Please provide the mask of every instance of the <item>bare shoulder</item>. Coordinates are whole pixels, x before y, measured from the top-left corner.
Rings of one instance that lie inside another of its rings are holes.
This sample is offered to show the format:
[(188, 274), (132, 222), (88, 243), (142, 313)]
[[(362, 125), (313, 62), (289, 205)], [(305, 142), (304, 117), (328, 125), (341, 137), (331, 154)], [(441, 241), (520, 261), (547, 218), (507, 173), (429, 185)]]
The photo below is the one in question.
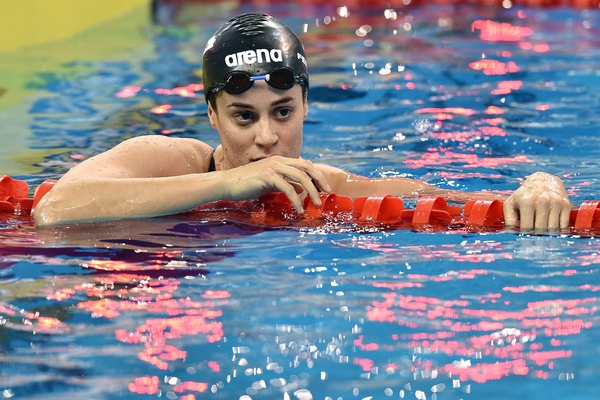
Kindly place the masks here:
[(114, 151), (130, 151), (132, 150), (144, 153), (158, 151), (162, 153), (168, 153), (172, 151), (197, 154), (212, 154), (212, 147), (205, 143), (199, 140), (190, 138), (176, 138), (160, 135), (146, 135), (132, 138), (125, 141), (114, 147)]
[(211, 146), (199, 140), (188, 138), (175, 138), (159, 135), (148, 135), (132, 138), (122, 142), (116, 146), (81, 163), (69, 171), (68, 175), (90, 175), (108, 177), (149, 177), (172, 176), (193, 173), (207, 172), (213, 150)]

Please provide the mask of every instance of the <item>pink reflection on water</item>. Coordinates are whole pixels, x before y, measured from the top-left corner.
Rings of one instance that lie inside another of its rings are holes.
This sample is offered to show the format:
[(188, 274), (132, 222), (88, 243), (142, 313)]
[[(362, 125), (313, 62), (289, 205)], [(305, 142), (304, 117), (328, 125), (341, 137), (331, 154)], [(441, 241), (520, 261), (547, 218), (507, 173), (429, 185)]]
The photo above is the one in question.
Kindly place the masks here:
[(428, 152), (422, 154), (420, 159), (408, 159), (403, 162), (410, 168), (422, 168), (437, 165), (460, 165), (466, 168), (495, 168), (501, 165), (508, 165), (522, 163), (530, 163), (533, 161), (525, 155), (520, 155), (513, 157), (485, 157), (481, 158), (476, 154), (457, 153), (451, 150), (437, 149), (429, 149)]
[[(96, 277), (90, 282), (60, 289), (48, 294), (47, 298), (60, 302), (75, 296), (85, 296), (89, 299), (77, 302), (76, 307), (87, 312), (94, 318), (116, 319), (125, 314), (129, 320), (137, 313), (144, 318), (142, 323), (133, 329), (118, 329), (114, 331), (115, 339), (124, 344), (142, 347), (136, 357), (159, 371), (166, 371), (187, 359), (188, 354), (186, 350), (178, 346), (178, 341), (186, 337), (191, 337), (211, 343), (219, 342), (224, 336), (222, 323), (218, 319), (222, 316), (221, 305), (228, 301), (230, 293), (220, 290), (207, 290), (203, 295), (203, 301), (195, 301), (187, 297), (177, 298), (176, 294), (181, 282), (176, 279), (153, 279), (148, 276), (123, 272)], [(128, 386), (129, 391), (139, 394), (155, 394), (160, 392), (161, 386), (157, 376), (145, 376), (136, 378)], [(201, 393), (206, 391), (209, 384), (205, 382), (183, 381), (169, 388), (193, 399), (193, 393)], [(93, 265), (102, 270), (124, 271), (137, 267), (129, 266), (125, 262), (111, 263), (107, 261), (99, 261)], [(213, 371), (220, 371), (220, 365), (215, 361), (209, 361), (207, 368)], [(50, 323), (43, 321), (46, 326)]]
[(40, 315), (40, 313), (27, 311), (6, 303), (0, 301), (0, 320), (2, 321), (1, 326), (16, 330), (27, 331), (40, 334), (62, 334), (70, 331), (69, 326), (56, 318), (48, 316)]
[(133, 97), (142, 89), (140, 86), (125, 86), (124, 88), (119, 91), (116, 95), (116, 97), (120, 98), (124, 98)]
[[(430, 276), (422, 274), (408, 274), (400, 278), (406, 281), (386, 285), (379, 283), (373, 287), (389, 289), (380, 294), (380, 299), (373, 299), (366, 309), (366, 316), (369, 321), (400, 326), (399, 333), (391, 334), (392, 344), (384, 344), (369, 341), (367, 335), (361, 335), (353, 342), (359, 352), (353, 362), (366, 370), (377, 364), (366, 355), (370, 352), (394, 351), (404, 347), (415, 351), (411, 369), (416, 375), (425, 371), (436, 377), (442, 374), (462, 382), (483, 383), (511, 376), (528, 376), (539, 379), (549, 379), (555, 368), (556, 361), (571, 358), (574, 351), (565, 347), (571, 341), (567, 339), (593, 327), (589, 317), (598, 312), (599, 297), (586, 297), (575, 299), (564, 299), (560, 297), (565, 287), (536, 286), (506, 287), (499, 293), (488, 293), (466, 299), (451, 300), (425, 295), (412, 295), (405, 292), (414, 288), (427, 289), (423, 293), (430, 293), (436, 289), (429, 286), (443, 276)], [(554, 293), (553, 299), (526, 302), (523, 308), (514, 305), (523, 299), (512, 295), (509, 300), (502, 301), (504, 294), (530, 292)], [(489, 273), (485, 270), (474, 269), (457, 271), (443, 275), (444, 282), (460, 279), (476, 279)], [(578, 274), (568, 269), (564, 274), (566, 278)], [(447, 362), (440, 355), (448, 356), (455, 361)], [(597, 287), (589, 285), (584, 290), (594, 291)], [(587, 316), (588, 320), (584, 320), (579, 316)]]
[[(204, 90), (204, 84), (194, 84), (190, 84), (169, 89), (170, 88), (158, 88), (154, 90), (154, 93), (167, 96), (175, 95), (177, 96), (189, 98), (196, 97), (196, 93)], [(119, 98), (126, 98), (135, 97), (139, 92), (144, 91), (147, 93), (148, 89), (144, 89), (139, 86), (126, 86), (114, 95)]]
[(480, 39), (487, 41), (503, 41), (514, 42), (522, 40), (524, 38), (533, 34), (533, 30), (531, 28), (527, 27), (516, 26), (508, 23), (502, 23), (489, 20), (476, 20), (471, 25), (471, 30), (473, 31), (480, 30)]
[(511, 73), (515, 73), (521, 71), (517, 64), (513, 61), (503, 62), (498, 60), (488, 59), (484, 59), (469, 63), (469, 67), (473, 69), (478, 71), (482, 71), (486, 75), (505, 75)]
[(472, 173), (466, 173), (448, 172), (442, 171), (436, 174), (442, 178), (449, 179), (471, 179), (475, 178), (480, 179), (499, 179), (503, 177), (501, 174), (494, 174)]

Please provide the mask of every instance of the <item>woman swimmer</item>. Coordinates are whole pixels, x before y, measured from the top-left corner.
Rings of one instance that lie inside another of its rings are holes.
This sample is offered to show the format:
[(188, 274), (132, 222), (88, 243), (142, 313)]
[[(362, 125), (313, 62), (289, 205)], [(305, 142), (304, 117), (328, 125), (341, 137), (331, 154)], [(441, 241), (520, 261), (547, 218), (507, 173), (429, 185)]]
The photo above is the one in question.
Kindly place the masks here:
[(313, 163), (300, 157), (303, 140), (303, 122), (308, 112), (307, 95), (309, 80), (305, 51), (299, 39), (286, 25), (269, 15), (250, 13), (233, 18), (217, 31), (207, 44), (203, 56), (203, 76), (210, 123), (219, 132), (221, 144), (215, 149), (203, 142), (189, 138), (171, 138), (157, 135), (132, 138), (79, 164), (66, 173), (40, 202), (35, 211), (35, 222), (37, 226), (167, 215), (186, 211), (209, 202), (223, 199), (238, 200), (253, 199), (273, 191), (284, 192), (300, 214), (304, 197), (309, 196), (316, 205), (320, 206), (319, 190), (354, 197), (381, 194), (415, 197), (425, 195), (441, 196), (450, 201), (463, 202), (473, 198), (504, 198), (505, 223), (509, 226), (518, 226), (522, 229), (556, 229), (568, 227), (571, 205), (561, 180), (556, 176), (539, 172), (532, 175), (508, 198), (487, 192), (473, 193), (441, 189), (416, 180), (404, 178), (365, 178), (331, 166)]

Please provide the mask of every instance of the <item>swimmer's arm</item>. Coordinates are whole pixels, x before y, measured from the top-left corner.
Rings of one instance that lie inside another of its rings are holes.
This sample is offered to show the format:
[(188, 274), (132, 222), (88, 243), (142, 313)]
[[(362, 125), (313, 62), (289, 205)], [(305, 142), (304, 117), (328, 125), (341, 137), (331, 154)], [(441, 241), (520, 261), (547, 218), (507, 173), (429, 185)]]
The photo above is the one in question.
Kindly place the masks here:
[(218, 172), (207, 174), (193, 174), (169, 177), (147, 178), (91, 178), (75, 180), (63, 185), (57, 184), (42, 200), (35, 209), (34, 218), (36, 226), (56, 225), (72, 223), (104, 221), (127, 218), (151, 217), (174, 214), (187, 211), (199, 205), (224, 198), (218, 194), (222, 187)]
[(220, 172), (204, 173), (208, 168), (212, 148), (202, 142), (186, 139), (174, 139), (157, 136), (144, 136), (126, 141), (112, 149), (89, 159), (74, 167), (58, 181), (49, 193), (45, 195), (35, 209), (34, 218), (36, 225), (41, 226), (82, 222), (165, 215), (186, 211), (199, 205), (213, 201), (223, 197), (223, 187)]
[(467, 192), (441, 189), (416, 180), (398, 177), (384, 178), (367, 178), (352, 174), (334, 167), (319, 165), (319, 169), (326, 177), (334, 193), (349, 196), (353, 198), (378, 194), (387, 194), (407, 198), (417, 198), (425, 195), (442, 197), (448, 201), (462, 203), (472, 200), (484, 199), (491, 200), (498, 199), (504, 201), (504, 214), (506, 226), (517, 226), (523, 229), (548, 229), (552, 230), (568, 228), (571, 208), (571, 204), (561, 179), (553, 175), (542, 172), (537, 172), (527, 177), (523, 184), (509, 196), (490, 192)]
[(448, 201), (459, 203), (465, 203), (470, 200), (475, 199), (498, 199), (503, 200), (507, 197), (505, 195), (489, 192), (468, 192), (438, 188), (418, 180), (401, 177), (377, 178), (370, 178), (350, 173), (335, 167), (319, 164), (318, 166), (321, 171), (326, 177), (334, 193), (348, 196), (354, 198), (379, 194), (386, 194), (399, 197), (408, 198), (418, 198), (424, 196), (438, 196), (442, 197)]

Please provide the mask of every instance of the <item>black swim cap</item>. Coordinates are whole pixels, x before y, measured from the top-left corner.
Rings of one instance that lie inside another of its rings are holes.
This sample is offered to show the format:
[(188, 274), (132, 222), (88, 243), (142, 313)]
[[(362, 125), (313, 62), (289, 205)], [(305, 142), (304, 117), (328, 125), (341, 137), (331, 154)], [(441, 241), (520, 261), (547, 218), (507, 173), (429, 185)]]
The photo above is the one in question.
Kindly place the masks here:
[(304, 48), (300, 40), (289, 27), (280, 21), (269, 15), (260, 13), (246, 13), (231, 19), (220, 28), (208, 41), (203, 54), (203, 79), (205, 96), (207, 103), (210, 94), (223, 88), (227, 78), (232, 72), (244, 72), (254, 76), (266, 75), (277, 68), (284, 67), (291, 69), (297, 81), (308, 87), (308, 70)]

